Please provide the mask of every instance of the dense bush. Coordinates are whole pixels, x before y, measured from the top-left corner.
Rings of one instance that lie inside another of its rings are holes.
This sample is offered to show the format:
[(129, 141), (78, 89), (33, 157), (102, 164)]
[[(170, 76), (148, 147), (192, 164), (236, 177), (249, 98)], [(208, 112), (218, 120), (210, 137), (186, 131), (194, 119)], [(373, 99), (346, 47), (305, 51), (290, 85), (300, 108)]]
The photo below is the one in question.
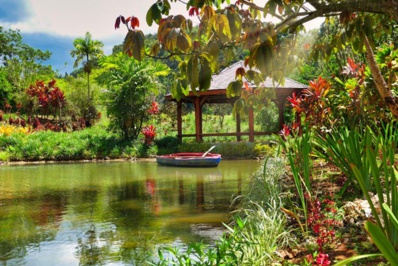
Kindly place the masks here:
[(54, 160), (107, 159), (141, 157), (147, 157), (157, 154), (157, 148), (152, 146), (150, 147), (139, 141), (132, 142), (121, 139), (118, 135), (110, 133), (101, 124), (84, 130), (69, 133), (61, 132), (43, 131), (33, 132), (29, 134), (19, 133), (14, 133), (10, 135), (0, 134), (0, 160), (5, 161), (21, 161)]
[(154, 141), (157, 146), (158, 150), (158, 154), (161, 155), (165, 154), (176, 153), (178, 150), (179, 141), (177, 137), (175, 137), (167, 136), (162, 138)]

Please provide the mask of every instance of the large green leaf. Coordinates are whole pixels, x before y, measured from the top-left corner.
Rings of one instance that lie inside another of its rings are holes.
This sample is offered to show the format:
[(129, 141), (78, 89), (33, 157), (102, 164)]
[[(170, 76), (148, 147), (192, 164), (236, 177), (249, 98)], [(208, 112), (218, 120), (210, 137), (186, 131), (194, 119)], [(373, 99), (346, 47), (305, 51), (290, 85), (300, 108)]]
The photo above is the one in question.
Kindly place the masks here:
[(171, 52), (173, 52), (176, 50), (177, 46), (178, 37), (179, 33), (179, 30), (175, 28), (174, 28), (166, 30), (168, 31), (167, 35), (163, 41), (164, 41), (165, 49)]
[(231, 38), (234, 40), (236, 40), (240, 38), (242, 29), (242, 22), (241, 18), (238, 13), (234, 10), (235, 11), (228, 10), (227, 12), (227, 16), (231, 34)]
[(187, 76), (190, 83), (191, 88), (192, 92), (196, 92), (196, 88), (199, 87), (199, 69), (198, 56), (196, 55), (192, 55), (188, 61), (187, 68)]
[(187, 85), (185, 81), (181, 80), (176, 80), (176, 81), (172, 83), (171, 90), (171, 95), (178, 101), (184, 96), (188, 95), (189, 91), (189, 87)]
[(245, 103), (244, 99), (241, 98), (237, 100), (234, 105), (233, 109), (233, 113), (236, 114), (244, 114), (245, 104)]
[(236, 81), (232, 81), (228, 86), (226, 92), (227, 97), (229, 98), (236, 97), (241, 95), (241, 91), (243, 86), (243, 84), (242, 80), (234, 80)]
[(375, 244), (382, 253), (383, 255), (391, 265), (398, 265), (398, 255), (396, 251), (384, 233), (379, 226), (369, 221), (368, 221), (366, 222), (365, 223), (365, 228), (368, 232), (372, 239)]
[(156, 3), (151, 6), (146, 15), (146, 21), (149, 26), (152, 26), (153, 21), (155, 21), (157, 24), (161, 18), (161, 10), (159, 8), (157, 3)]
[(153, 56), (157, 56), (160, 50), (160, 45), (159, 43), (155, 43), (151, 48), (150, 55)]
[(135, 33), (131, 30), (129, 30), (125, 37), (123, 44), (123, 52), (129, 54), (127, 55), (132, 56), (131, 50), (132, 44), (132, 35)]
[(260, 83), (264, 81), (264, 80), (263, 76), (259, 72), (252, 70), (248, 70), (247, 72), (246, 70), (246, 75), (247, 79), (253, 82), (258, 86)]
[(368, 36), (372, 36), (373, 32), (373, 26), (375, 22), (374, 21), (373, 17), (369, 15), (366, 15), (364, 19), (363, 29), (366, 35)]
[(209, 89), (211, 84), (211, 80), (212, 72), (210, 64), (209, 59), (205, 54), (203, 54), (198, 58), (200, 58), (200, 62), (199, 81), (199, 90), (204, 91), (208, 90)]
[(342, 261), (337, 262), (334, 266), (342, 266), (351, 265), (351, 263), (359, 260), (364, 259), (376, 257), (379, 257), (383, 254), (376, 253), (378, 254), (372, 254), (360, 255), (349, 258)]
[(132, 43), (131, 51), (134, 58), (139, 61), (142, 61), (145, 56), (145, 43), (144, 41), (145, 37), (142, 31), (138, 30), (134, 31), (131, 37)]
[(251, 61), (248, 63), (255, 66), (260, 70), (263, 75), (268, 76), (270, 72), (271, 62), (271, 61), (273, 57), (273, 48), (266, 42), (267, 43), (262, 43), (256, 44), (250, 52)]
[(214, 72), (215, 70), (218, 62), (217, 62), (216, 58), (218, 58), (220, 51), (219, 43), (216, 40), (212, 39), (206, 45), (204, 49), (205, 53), (206, 51), (212, 59), (211, 61), (210, 59), (211, 66)]
[(177, 47), (181, 50), (185, 52), (187, 52), (191, 47), (191, 38), (184, 32), (179, 32), (178, 36), (177, 37)]

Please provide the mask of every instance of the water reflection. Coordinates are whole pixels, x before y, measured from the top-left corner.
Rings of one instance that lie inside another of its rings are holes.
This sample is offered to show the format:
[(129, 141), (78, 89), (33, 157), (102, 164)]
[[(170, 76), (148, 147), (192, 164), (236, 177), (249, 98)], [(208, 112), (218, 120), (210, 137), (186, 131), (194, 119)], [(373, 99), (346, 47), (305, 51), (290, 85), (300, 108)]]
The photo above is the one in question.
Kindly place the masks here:
[(223, 161), (217, 168), (191, 169), (156, 166), (153, 162), (131, 163), (67, 164), (27, 166), (10, 166), (0, 167), (0, 261), (5, 265), (89, 265), (124, 264), (141, 265), (155, 250), (159, 244), (181, 244), (199, 240), (212, 241), (220, 231), (221, 223), (227, 220), (227, 212), (232, 195), (239, 192), (244, 182), (259, 165), (257, 161)]

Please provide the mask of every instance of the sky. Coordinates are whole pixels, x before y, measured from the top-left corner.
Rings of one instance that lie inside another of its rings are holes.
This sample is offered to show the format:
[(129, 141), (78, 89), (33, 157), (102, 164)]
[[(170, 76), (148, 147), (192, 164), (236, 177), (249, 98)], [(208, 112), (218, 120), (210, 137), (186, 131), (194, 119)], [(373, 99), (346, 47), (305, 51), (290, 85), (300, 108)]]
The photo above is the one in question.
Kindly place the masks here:
[[(73, 40), (79, 37), (84, 37), (86, 32), (91, 32), (93, 40), (98, 40), (104, 43), (104, 53), (110, 55), (114, 46), (122, 43), (127, 31), (123, 24), (121, 28), (115, 30), (114, 25), (116, 18), (120, 15), (127, 16), (136, 16), (140, 21), (140, 29), (145, 33), (156, 33), (156, 26), (149, 27), (146, 23), (145, 17), (148, 10), (155, 0), (36, 0), (0, 0), (0, 26), (9, 29), (15, 30), (19, 29), (25, 43), (37, 49), (48, 50), (52, 53), (51, 59), (45, 63), (52, 65), (53, 69), (57, 71), (61, 74), (72, 72), (74, 59), (70, 56), (70, 52), (73, 48)], [(172, 3), (171, 13), (187, 15), (186, 7), (182, 4), (178, 3)], [(312, 28), (319, 24), (319, 21), (309, 25)]]

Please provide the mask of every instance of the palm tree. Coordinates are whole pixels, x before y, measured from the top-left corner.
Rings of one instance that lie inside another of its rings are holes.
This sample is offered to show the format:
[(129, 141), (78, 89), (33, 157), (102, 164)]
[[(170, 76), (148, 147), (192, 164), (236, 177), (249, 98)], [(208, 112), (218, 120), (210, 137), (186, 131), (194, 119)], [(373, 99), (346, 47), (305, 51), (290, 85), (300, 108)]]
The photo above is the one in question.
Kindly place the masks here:
[(86, 74), (87, 72), (88, 90), (88, 98), (90, 102), (90, 74), (92, 70), (93, 66), (93, 60), (99, 58), (103, 53), (102, 47), (104, 46), (102, 42), (97, 40), (92, 40), (92, 35), (87, 31), (84, 38), (78, 38), (73, 41), (74, 49), (70, 53), (72, 57), (76, 59), (74, 63), (74, 68), (77, 68), (80, 63), (83, 62), (83, 69)]

